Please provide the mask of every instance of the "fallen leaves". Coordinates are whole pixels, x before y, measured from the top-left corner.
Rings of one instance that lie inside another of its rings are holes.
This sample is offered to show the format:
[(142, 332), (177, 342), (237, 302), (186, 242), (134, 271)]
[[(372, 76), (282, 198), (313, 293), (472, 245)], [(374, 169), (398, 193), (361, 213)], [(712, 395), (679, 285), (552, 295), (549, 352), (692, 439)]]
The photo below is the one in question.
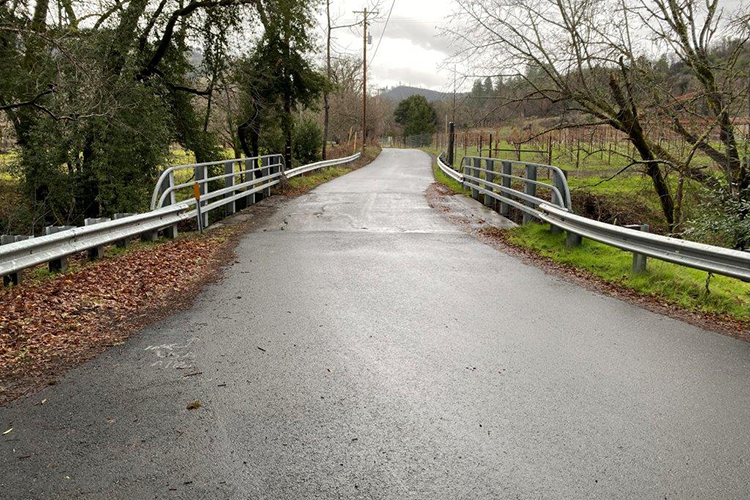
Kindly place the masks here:
[(186, 408), (188, 409), (186, 410), (192, 410), (201, 408), (203, 406), (201, 402), (197, 400), (188, 404)]
[(30, 385), (55, 385), (58, 381), (53, 377), (67, 367), (78, 364), (94, 356), (107, 347), (120, 344), (133, 331), (147, 323), (150, 316), (163, 309), (174, 310), (180, 297), (195, 290), (197, 285), (214, 277), (220, 261), (220, 251), (226, 248), (226, 235), (218, 232), (200, 238), (190, 237), (157, 245), (143, 245), (121, 255), (85, 265), (79, 270), (64, 274), (46, 281), (0, 290), (0, 405), (28, 390)]

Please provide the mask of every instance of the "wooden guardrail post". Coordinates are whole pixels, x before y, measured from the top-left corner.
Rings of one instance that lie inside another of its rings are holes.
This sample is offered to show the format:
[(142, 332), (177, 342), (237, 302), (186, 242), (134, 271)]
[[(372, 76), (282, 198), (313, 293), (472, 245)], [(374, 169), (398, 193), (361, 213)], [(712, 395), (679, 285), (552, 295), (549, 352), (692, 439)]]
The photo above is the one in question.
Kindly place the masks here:
[(574, 247), (579, 246), (582, 242), (582, 236), (577, 234), (570, 231), (567, 231), (566, 240), (566, 246), (571, 248)]
[[(33, 238), (33, 236), (25, 235), (2, 235), (0, 238), (0, 245), (4, 245), (14, 243), (20, 241), (31, 239)], [(15, 286), (19, 285), (21, 280), (21, 271), (17, 271), (8, 275), (3, 276), (3, 286), (7, 287), (12, 285)]]
[[(131, 238), (124, 238), (124, 239), (116, 241), (115, 244), (117, 248), (129, 248), (131, 243)], [(117, 213), (113, 215), (113, 219), (116, 220), (132, 216), (135, 214), (129, 213)]]
[[(64, 271), (68, 269), (68, 260), (67, 256), (52, 260), (48, 262), (48, 267), (51, 272), (60, 272)], [(45, 229), (45, 235), (49, 235), (57, 233), (63, 231), (75, 228), (77, 226), (46, 226)]]
[[(99, 259), (104, 257), (104, 245), (99, 246), (88, 249), (87, 254), (89, 260), (94, 260)], [(101, 218), (88, 218), (84, 220), (84, 226), (88, 226), (105, 222), (112, 220), (108, 218), (103, 217)]]

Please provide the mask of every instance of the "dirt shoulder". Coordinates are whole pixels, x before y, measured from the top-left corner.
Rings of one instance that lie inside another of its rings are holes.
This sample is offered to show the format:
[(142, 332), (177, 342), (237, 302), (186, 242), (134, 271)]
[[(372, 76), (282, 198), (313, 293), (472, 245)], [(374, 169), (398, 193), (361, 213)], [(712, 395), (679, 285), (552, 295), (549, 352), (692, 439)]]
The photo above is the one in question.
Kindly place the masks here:
[(704, 329), (712, 331), (750, 342), (750, 325), (736, 320), (718, 315), (687, 310), (654, 297), (642, 294), (614, 283), (605, 281), (584, 270), (558, 263), (547, 257), (542, 256), (532, 250), (513, 243), (508, 239), (505, 231), (487, 224), (477, 224), (476, 218), (451, 208), (457, 205), (450, 198), (459, 195), (437, 182), (431, 185), (426, 194), (429, 205), (439, 211), (445, 218), (499, 251), (518, 257), (528, 264), (541, 268), (546, 272), (593, 291), (623, 300), (660, 314), (684, 321)]

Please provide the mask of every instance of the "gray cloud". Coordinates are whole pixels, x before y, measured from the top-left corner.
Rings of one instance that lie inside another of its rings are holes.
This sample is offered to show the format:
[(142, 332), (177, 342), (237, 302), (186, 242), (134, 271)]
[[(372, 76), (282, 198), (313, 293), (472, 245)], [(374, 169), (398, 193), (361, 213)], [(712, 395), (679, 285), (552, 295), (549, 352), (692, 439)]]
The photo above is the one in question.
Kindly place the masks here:
[(445, 76), (438, 74), (437, 70), (431, 71), (419, 68), (404, 66), (387, 65), (379, 68), (375, 76), (378, 81), (388, 81), (396, 83), (400, 82), (405, 85), (421, 86), (431, 88), (441, 88), (445, 83)]
[[(396, 40), (401, 39), (409, 40), (416, 45), (428, 50), (435, 50), (448, 55), (452, 52), (452, 40), (444, 34), (442, 29), (435, 26), (436, 25), (420, 22), (414, 22), (407, 20), (392, 19), (389, 23), (385, 35), (385, 39), (392, 39)], [(381, 33), (376, 31), (373, 36), (379, 37)]]

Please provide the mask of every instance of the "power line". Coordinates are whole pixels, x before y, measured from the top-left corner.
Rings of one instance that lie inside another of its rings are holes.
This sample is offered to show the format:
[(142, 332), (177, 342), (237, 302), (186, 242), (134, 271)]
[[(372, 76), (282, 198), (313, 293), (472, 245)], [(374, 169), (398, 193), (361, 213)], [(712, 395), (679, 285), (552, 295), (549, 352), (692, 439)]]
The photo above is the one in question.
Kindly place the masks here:
[(377, 45), (370, 61), (371, 65), (374, 59), (377, 54), (378, 50), (383, 39), (391, 16), (391, 14), (395, 5), (395, 0), (393, 0), (385, 22), (385, 24)]

